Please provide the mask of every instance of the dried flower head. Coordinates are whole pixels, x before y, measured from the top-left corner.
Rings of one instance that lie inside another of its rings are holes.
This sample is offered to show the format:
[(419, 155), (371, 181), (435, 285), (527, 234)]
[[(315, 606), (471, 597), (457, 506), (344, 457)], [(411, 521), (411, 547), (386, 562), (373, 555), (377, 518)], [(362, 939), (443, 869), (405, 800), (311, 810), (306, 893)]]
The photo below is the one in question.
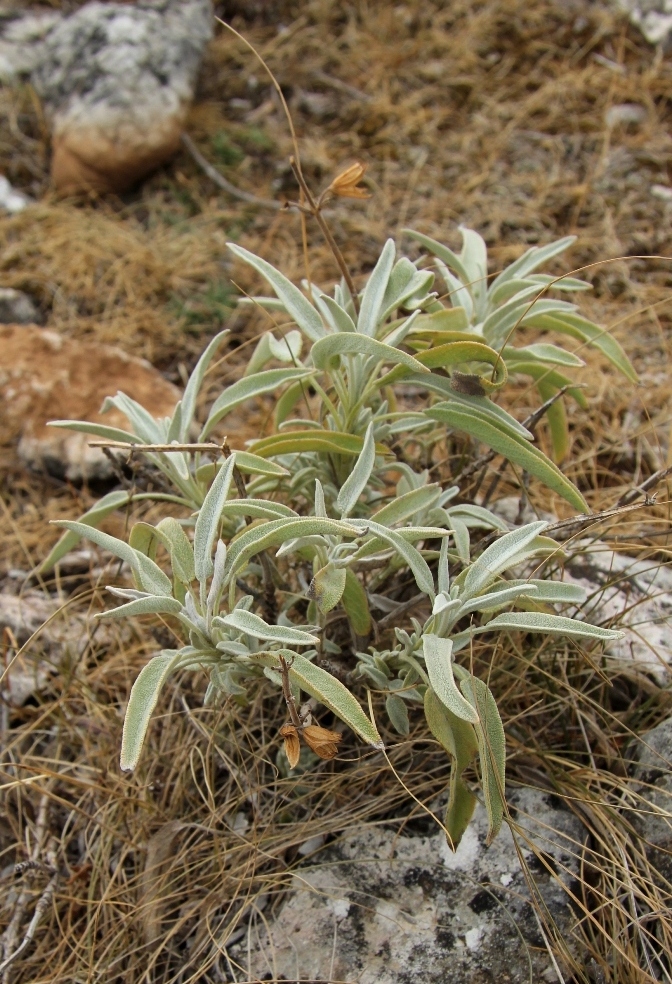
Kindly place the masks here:
[(356, 199), (366, 199), (370, 197), (369, 193), (363, 188), (358, 186), (366, 170), (366, 165), (360, 162), (356, 162), (334, 178), (329, 187), (329, 191), (338, 196)]
[(306, 742), (310, 749), (321, 758), (327, 760), (332, 759), (336, 756), (338, 743), (343, 739), (340, 733), (326, 729), (316, 725), (309, 725), (303, 728), (303, 735)]
[(280, 729), (280, 734), (284, 740), (284, 749), (291, 769), (295, 768), (299, 761), (300, 755), (300, 742), (297, 729), (294, 725), (289, 724), (284, 726)]

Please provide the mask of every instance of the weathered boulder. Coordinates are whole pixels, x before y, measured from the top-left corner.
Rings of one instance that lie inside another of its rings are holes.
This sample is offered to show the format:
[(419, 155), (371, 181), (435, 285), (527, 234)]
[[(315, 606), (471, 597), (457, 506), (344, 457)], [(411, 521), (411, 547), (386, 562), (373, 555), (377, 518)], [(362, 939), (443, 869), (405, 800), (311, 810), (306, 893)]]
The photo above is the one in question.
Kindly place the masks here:
[(68, 16), (46, 19), (28, 15), (26, 23), (14, 21), (6, 28), (0, 43), (0, 72), (4, 63), (4, 76), (28, 76), (40, 97), (53, 132), (52, 180), (57, 190), (65, 195), (89, 190), (100, 193), (123, 191), (171, 157), (178, 147), (184, 121), (194, 94), (195, 82), (205, 45), (212, 35), (213, 9), (211, 0), (139, 0), (135, 4), (90, 2)]
[(148, 362), (130, 356), (115, 347), (69, 339), (34, 326), (0, 325), (0, 345), (2, 349), (0, 364), (0, 444), (18, 443), (18, 455), (27, 467), (73, 481), (108, 477), (112, 474), (110, 463), (101, 450), (89, 447), (90, 436), (47, 427), (47, 422), (56, 419), (82, 419), (124, 429), (129, 427), (125, 417), (115, 409), (101, 415), (100, 410), (104, 397), (121, 390), (157, 416), (169, 416), (180, 396), (179, 391), (162, 377)]
[[(290, 891), (274, 913), (268, 909), (231, 952), (250, 980), (356, 981), (360, 984), (505, 984), (558, 980), (529, 900), (529, 893), (509, 828), (505, 827), (489, 848), (484, 847), (488, 820), (480, 806), (455, 855), (449, 849), (442, 833), (413, 836), (380, 826), (349, 834), (318, 852), (297, 870)], [(508, 798), (514, 817), (525, 833), (518, 841), (541, 896), (562, 937), (570, 948), (574, 917), (561, 882), (569, 880), (578, 869), (577, 846), (581, 841), (581, 826), (574, 816), (544, 793), (530, 789), (509, 790)], [(529, 843), (534, 842), (549, 867), (538, 861)], [(548, 867), (557, 869), (557, 877), (549, 876)]]

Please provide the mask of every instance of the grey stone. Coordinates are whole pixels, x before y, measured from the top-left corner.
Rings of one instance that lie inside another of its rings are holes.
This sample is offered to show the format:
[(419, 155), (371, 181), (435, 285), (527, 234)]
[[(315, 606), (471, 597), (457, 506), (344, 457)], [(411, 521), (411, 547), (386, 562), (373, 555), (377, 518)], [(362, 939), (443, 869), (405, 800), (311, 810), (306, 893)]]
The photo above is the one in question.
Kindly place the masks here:
[[(266, 909), (263, 920), (251, 922), (247, 935), (231, 951), (248, 979), (333, 980), (372, 984), (494, 984), (553, 981), (558, 979), (529, 899), (528, 889), (509, 828), (505, 827), (489, 848), (485, 846), (488, 819), (480, 806), (456, 853), (451, 852), (442, 833), (414, 836), (379, 826), (345, 834), (339, 841), (318, 852), (296, 871), (289, 893), (274, 912)], [(523, 832), (518, 841), (540, 894), (563, 939), (570, 947), (574, 918), (563, 887), (575, 874), (582, 827), (573, 815), (542, 792), (530, 789), (509, 790), (508, 801)], [(558, 875), (551, 877), (546, 866), (535, 857), (532, 843)]]
[(608, 644), (605, 651), (611, 658), (626, 662), (635, 669), (649, 673), (662, 683), (669, 680), (669, 665), (672, 658), (672, 568), (656, 560), (639, 561), (613, 551), (605, 543), (578, 544), (566, 566), (563, 580), (583, 586), (588, 594), (588, 601), (574, 615), (594, 624), (614, 625), (627, 631), (625, 638)]
[(28, 196), (14, 189), (8, 180), (4, 175), (0, 175), (0, 208), (11, 214), (16, 214), (26, 208), (32, 201)]
[(672, 882), (672, 718), (668, 718), (635, 742), (632, 748), (632, 757), (635, 762), (633, 771), (634, 777), (640, 783), (634, 788), (640, 800), (630, 815), (646, 844), (647, 855), (654, 868), (668, 882)]
[(0, 288), (0, 324), (30, 324), (39, 321), (39, 314), (34, 304), (28, 295), (20, 291), (10, 288)]
[(666, 45), (669, 41), (672, 34), (672, 0), (616, 0), (616, 6), (629, 15), (630, 22), (639, 29), (649, 43)]

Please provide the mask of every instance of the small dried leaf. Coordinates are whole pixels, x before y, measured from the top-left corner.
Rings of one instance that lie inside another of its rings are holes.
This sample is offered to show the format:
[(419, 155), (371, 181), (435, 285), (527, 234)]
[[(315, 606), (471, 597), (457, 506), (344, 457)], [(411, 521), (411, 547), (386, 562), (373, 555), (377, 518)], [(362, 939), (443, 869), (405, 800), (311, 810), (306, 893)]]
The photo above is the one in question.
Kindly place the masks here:
[(370, 197), (369, 193), (365, 189), (357, 187), (366, 170), (366, 166), (360, 162), (356, 162), (334, 178), (328, 189), (334, 194), (338, 196), (356, 199), (366, 199)]

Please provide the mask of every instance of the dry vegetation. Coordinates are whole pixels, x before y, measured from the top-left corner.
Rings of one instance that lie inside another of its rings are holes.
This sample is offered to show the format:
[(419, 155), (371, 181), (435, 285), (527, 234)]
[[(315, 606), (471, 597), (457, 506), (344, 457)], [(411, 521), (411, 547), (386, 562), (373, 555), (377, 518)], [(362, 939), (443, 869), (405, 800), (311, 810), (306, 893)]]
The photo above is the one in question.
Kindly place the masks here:
[[(622, 494), (668, 463), (672, 396), (669, 379), (672, 262), (648, 257), (670, 255), (672, 204), (651, 193), (672, 175), (672, 64), (600, 4), (519, 0), (431, 0), (403, 3), (311, 0), (291, 7), (260, 4), (256, 16), (221, 9), (266, 58), (286, 92), (300, 139), (304, 170), (317, 188), (354, 157), (370, 162), (371, 200), (331, 205), (328, 219), (353, 272), (368, 270), (384, 238), (407, 224), (454, 244), (459, 221), (484, 234), (497, 264), (512, 260), (525, 246), (576, 233), (573, 266), (626, 257), (590, 268), (589, 316), (614, 329), (643, 377), (639, 388), (624, 384), (590, 354), (584, 376), (591, 410), (571, 412), (574, 445), (567, 469), (595, 510), (613, 505)], [(21, 709), (3, 707), (1, 867), (4, 871), (2, 917), (20, 942), (52, 872), (43, 868), (11, 883), (12, 863), (51, 857), (60, 872), (33, 942), (4, 974), (7, 982), (203, 982), (247, 979), (244, 967), (231, 969), (223, 947), (259, 914), (258, 899), (266, 897), (266, 915), (281, 898), (302, 841), (383, 819), (400, 829), (420, 812), (384, 760), (347, 737), (340, 757), (297, 782), (278, 776), (276, 734), (285, 712), (261, 689), (247, 709), (201, 710), (203, 682), (191, 677), (167, 686), (139, 771), (129, 779), (117, 770), (123, 709), (132, 681), (157, 644), (151, 629), (137, 625), (120, 637), (72, 639), (70, 662)], [(231, 314), (231, 277), (248, 291), (262, 287), (228, 260), (224, 243), (233, 237), (298, 279), (304, 274), (299, 216), (245, 205), (219, 192), (186, 152), (124, 201), (58, 203), (48, 193), (46, 130), (30, 90), (0, 89), (0, 171), (42, 204), (0, 224), (0, 281), (38, 297), (48, 326), (65, 334), (111, 342), (149, 358), (178, 383), (207, 338), (225, 321), (233, 328), (230, 350), (212, 386), (234, 377), (242, 359), (239, 347), (266, 327), (260, 314)], [(629, 822), (615, 806), (638, 806), (628, 778), (628, 740), (670, 714), (669, 693), (650, 679), (588, 661), (576, 645), (562, 650), (474, 652), (483, 673), (488, 665), (508, 731), (510, 780), (554, 789), (585, 824), (585, 843), (576, 845), (584, 878), (575, 885), (577, 960), (559, 938), (568, 981), (631, 984), (670, 979), (669, 886), (657, 879)], [(280, 199), (296, 194), (287, 161), (292, 146), (279, 102), (251, 53), (221, 29), (210, 51), (188, 130), (201, 151), (236, 185), (261, 197)], [(22, 474), (10, 449), (2, 449), (1, 577), (33, 567), (51, 544), (47, 519), (79, 513), (89, 493)], [(669, 560), (669, 488), (662, 483), (657, 504), (599, 532), (623, 551), (656, 564)], [(389, 756), (408, 789), (423, 802), (433, 801), (445, 780), (445, 759), (421, 728), (403, 742), (388, 732)], [(103, 607), (102, 592), (84, 570), (43, 587), (61, 593), (65, 611)], [(336, 275), (335, 264), (315, 229), (307, 229), (312, 276), (326, 284)], [(645, 107), (642, 124), (606, 126), (605, 111), (628, 101)], [(536, 402), (522, 385), (507, 396), (525, 414)], [(250, 821), (244, 837), (233, 824), (241, 813)]]

